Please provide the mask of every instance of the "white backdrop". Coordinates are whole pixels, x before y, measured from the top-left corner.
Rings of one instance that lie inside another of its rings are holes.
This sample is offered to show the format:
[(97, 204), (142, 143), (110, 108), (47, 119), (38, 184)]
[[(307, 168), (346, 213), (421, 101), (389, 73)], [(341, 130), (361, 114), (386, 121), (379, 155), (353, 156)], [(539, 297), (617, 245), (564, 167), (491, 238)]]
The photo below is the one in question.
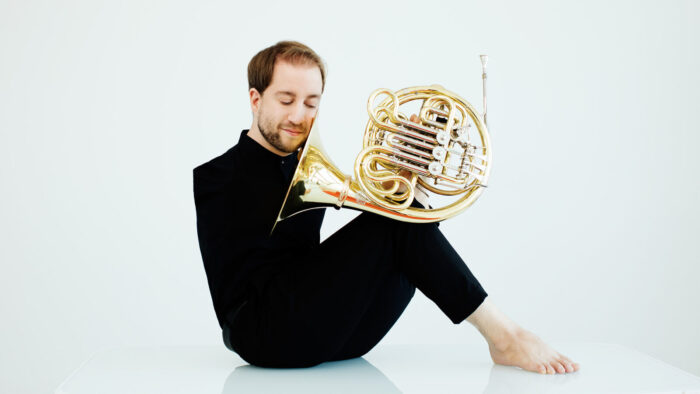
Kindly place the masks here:
[[(480, 52), (489, 54), (489, 121), (495, 155), (490, 187), (470, 210), (440, 226), (499, 307), (545, 340), (613, 342), (632, 347), (700, 375), (699, 199), (700, 94), (699, 3), (694, 1), (480, 2), (311, 2), (95, 1), (1, 0), (0, 5), (0, 264), (0, 392), (50, 392), (96, 350), (133, 345), (221, 344), (197, 243), (191, 169), (229, 149), (252, 120), (247, 100), (246, 63), (260, 49), (284, 38), (306, 42), (326, 60), (329, 72), (320, 117), (323, 143), (339, 167), (350, 173), (366, 120), (365, 101), (374, 88), (440, 83), (481, 107)], [(419, 293), (383, 343), (481, 343), (481, 337), (469, 324), (455, 326)], [(326, 237), (355, 214), (328, 210), (323, 232)]]

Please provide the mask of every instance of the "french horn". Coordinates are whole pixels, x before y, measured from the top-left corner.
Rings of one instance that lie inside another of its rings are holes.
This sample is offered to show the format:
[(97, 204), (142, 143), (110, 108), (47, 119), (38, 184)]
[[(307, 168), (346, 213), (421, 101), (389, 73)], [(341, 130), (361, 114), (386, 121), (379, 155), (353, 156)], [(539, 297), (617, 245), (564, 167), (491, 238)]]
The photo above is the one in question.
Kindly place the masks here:
[[(461, 213), (475, 202), (487, 185), (492, 161), (491, 145), (486, 123), (486, 56), (481, 54), (484, 108), (483, 115), (477, 112), (472, 105), (456, 94), (439, 85), (409, 87), (395, 92), (388, 89), (377, 89), (370, 96), (367, 103), (369, 119), (364, 131), (363, 146), (355, 161), (353, 176), (346, 175), (334, 165), (322, 147), (317, 119), (313, 123), (307, 140), (299, 153), (299, 161), (276, 223), (300, 212), (316, 208), (341, 207), (370, 212), (401, 221), (424, 223), (441, 221)], [(421, 207), (414, 204), (415, 195), (420, 192), (442, 196), (446, 203), (436, 207)], [(410, 119), (405, 109), (415, 108), (419, 105), (416, 122)]]

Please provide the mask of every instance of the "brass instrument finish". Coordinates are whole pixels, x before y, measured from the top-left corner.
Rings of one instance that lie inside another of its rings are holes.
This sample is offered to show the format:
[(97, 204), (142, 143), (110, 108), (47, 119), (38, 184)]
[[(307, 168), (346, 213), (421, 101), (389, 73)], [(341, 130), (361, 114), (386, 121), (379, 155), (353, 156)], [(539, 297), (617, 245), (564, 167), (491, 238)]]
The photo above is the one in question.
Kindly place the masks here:
[[(436, 222), (455, 216), (473, 204), (487, 184), (491, 165), (491, 146), (484, 118), (466, 100), (438, 85), (407, 87), (396, 92), (386, 89), (377, 89), (370, 95), (367, 105), (369, 120), (365, 129), (363, 148), (357, 156), (354, 167), (354, 179), (344, 174), (332, 163), (323, 149), (319, 136), (317, 118), (313, 123), (309, 136), (299, 157), (299, 162), (277, 221), (309, 209), (333, 206), (337, 208), (343, 207), (371, 212), (406, 222)], [(450, 202), (443, 206), (434, 208), (422, 208), (410, 207), (415, 197), (416, 188), (449, 197)], [(410, 121), (409, 113), (401, 111), (416, 101), (420, 104), (417, 122)], [(485, 60), (482, 56), (485, 83)]]

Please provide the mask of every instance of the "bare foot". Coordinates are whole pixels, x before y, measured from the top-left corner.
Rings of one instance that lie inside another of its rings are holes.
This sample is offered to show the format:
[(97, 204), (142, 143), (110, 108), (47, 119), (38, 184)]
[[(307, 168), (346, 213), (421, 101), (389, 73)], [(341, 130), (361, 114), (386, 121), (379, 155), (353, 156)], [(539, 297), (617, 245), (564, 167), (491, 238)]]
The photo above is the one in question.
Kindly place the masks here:
[(494, 344), (489, 341), (489, 350), (493, 361), (497, 364), (512, 366), (516, 366), (529, 371), (545, 374), (563, 373), (576, 371), (580, 368), (579, 364), (572, 361), (567, 357), (557, 352), (535, 335), (530, 332), (523, 329), (520, 329), (509, 338), (501, 340), (499, 344)]
[(481, 332), (488, 344), (492, 360), (497, 364), (520, 367), (525, 370), (546, 374), (573, 372), (578, 371), (580, 366), (565, 356), (557, 352), (534, 334), (521, 328), (492, 304), (488, 296), (484, 301), (466, 320), (472, 324)]

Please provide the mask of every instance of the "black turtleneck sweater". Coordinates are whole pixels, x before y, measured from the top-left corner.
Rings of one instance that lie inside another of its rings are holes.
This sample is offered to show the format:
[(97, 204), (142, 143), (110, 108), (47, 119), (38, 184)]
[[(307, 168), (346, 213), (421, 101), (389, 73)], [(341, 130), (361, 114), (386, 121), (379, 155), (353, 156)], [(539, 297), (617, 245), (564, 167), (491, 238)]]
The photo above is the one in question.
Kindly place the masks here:
[(304, 212), (280, 222), (271, 236), (270, 232), (279, 212), (293, 174), (298, 162), (296, 153), (283, 157), (267, 150), (247, 135), (248, 130), (242, 130), (238, 144), (221, 155), (197, 167), (193, 171), (198, 238), (213, 304), (220, 327), (226, 313), (239, 305), (249, 284), (277, 265), (293, 263), (295, 257), (305, 253), (319, 244), (321, 226), (325, 210), (319, 209)]

